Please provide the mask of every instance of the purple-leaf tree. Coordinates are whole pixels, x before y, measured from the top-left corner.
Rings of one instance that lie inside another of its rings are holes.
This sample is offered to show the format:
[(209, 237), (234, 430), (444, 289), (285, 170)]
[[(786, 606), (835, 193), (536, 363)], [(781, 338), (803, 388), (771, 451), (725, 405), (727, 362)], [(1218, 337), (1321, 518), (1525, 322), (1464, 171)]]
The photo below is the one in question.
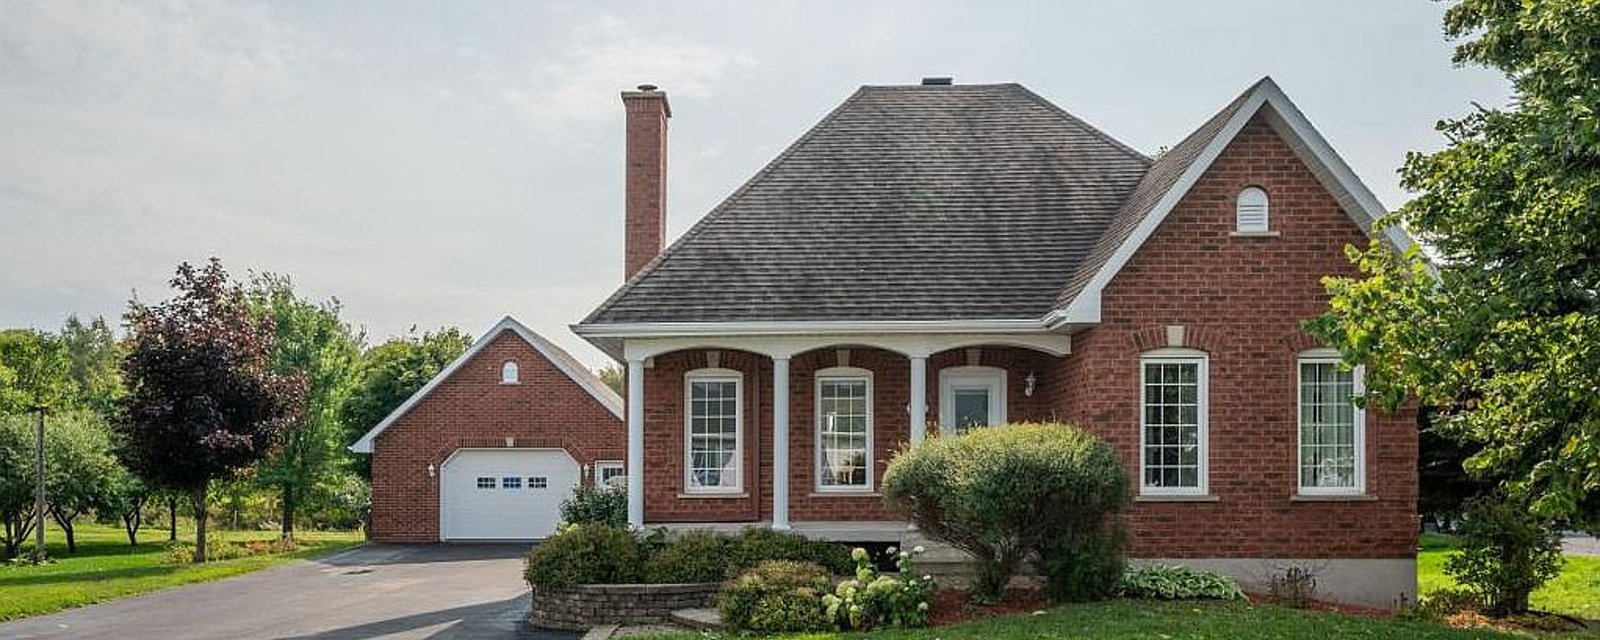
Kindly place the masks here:
[(133, 302), (127, 315), (130, 348), (123, 366), (128, 392), (122, 400), (118, 424), (127, 441), (122, 453), (129, 468), (151, 485), (188, 493), (192, 498), (196, 520), (195, 562), (204, 562), (206, 555), (206, 494), (210, 481), (229, 477), (269, 455), (301, 410), (304, 383), (298, 376), (275, 374), (271, 366), (274, 326), (271, 317), (252, 313), (243, 289), (231, 280), (215, 257), (202, 267), (181, 263), (171, 283), (176, 296), (152, 307)]

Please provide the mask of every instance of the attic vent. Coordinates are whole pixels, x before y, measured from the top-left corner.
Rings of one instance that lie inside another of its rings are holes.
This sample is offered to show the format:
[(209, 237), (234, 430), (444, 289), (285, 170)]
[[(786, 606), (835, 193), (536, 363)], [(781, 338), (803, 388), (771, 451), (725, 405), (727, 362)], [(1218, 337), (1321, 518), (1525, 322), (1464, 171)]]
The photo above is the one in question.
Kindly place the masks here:
[(953, 85), (953, 77), (925, 77), (921, 80), (921, 84), (927, 86), (946, 86)]
[(1241, 191), (1237, 198), (1236, 207), (1236, 213), (1237, 231), (1241, 233), (1264, 233), (1268, 231), (1269, 208), (1269, 200), (1265, 191), (1257, 187), (1247, 187)]

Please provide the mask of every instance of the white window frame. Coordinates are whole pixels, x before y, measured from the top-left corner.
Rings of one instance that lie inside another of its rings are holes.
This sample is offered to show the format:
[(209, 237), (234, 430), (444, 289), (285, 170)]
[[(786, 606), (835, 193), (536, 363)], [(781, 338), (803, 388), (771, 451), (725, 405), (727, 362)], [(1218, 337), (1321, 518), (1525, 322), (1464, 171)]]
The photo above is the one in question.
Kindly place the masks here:
[[(871, 493), (875, 486), (875, 458), (874, 453), (875, 439), (874, 400), (875, 386), (871, 370), (852, 367), (833, 367), (816, 371), (814, 385), (814, 464), (815, 490), (820, 493)], [(863, 381), (866, 386), (866, 484), (851, 486), (823, 485), (823, 458), (825, 453), (822, 442), (823, 428), (822, 397), (822, 385), (828, 381)]]
[[(1270, 232), (1271, 206), (1271, 197), (1263, 188), (1256, 186), (1247, 186), (1236, 195), (1235, 205), (1236, 223), (1236, 232), (1243, 234), (1266, 234)], [(1245, 205), (1247, 196), (1254, 197), (1259, 195), (1261, 210), (1261, 222), (1259, 227), (1247, 227), (1240, 215)]]
[(625, 465), (623, 461), (617, 460), (604, 460), (595, 462), (593, 469), (593, 480), (596, 487), (603, 488), (607, 487), (604, 477), (604, 471), (613, 469), (624, 472), (625, 478)]
[[(744, 466), (744, 412), (743, 373), (735, 370), (715, 368), (704, 368), (685, 373), (683, 389), (683, 493), (688, 494), (743, 494)], [(735, 443), (733, 459), (734, 484), (730, 486), (706, 487), (695, 487), (692, 481), (692, 387), (694, 382), (733, 382), (735, 391)]]
[[(1139, 468), (1138, 483), (1141, 496), (1209, 496), (1209, 355), (1202, 351), (1180, 348), (1162, 348), (1141, 354), (1139, 365), (1139, 400), (1138, 407), (1140, 428), (1138, 436), (1139, 458)], [(1192, 363), (1197, 365), (1197, 420), (1198, 456), (1197, 487), (1154, 487), (1146, 485), (1147, 449), (1147, 390), (1146, 369), (1148, 364), (1178, 364)]]
[(1003, 368), (984, 366), (958, 366), (939, 369), (940, 401), (939, 414), (940, 428), (942, 435), (955, 435), (957, 430), (954, 420), (954, 392), (958, 386), (964, 388), (981, 385), (989, 388), (990, 394), (989, 418), (991, 426), (1003, 425), (1008, 421), (1007, 400), (1007, 371)]
[[(1310, 487), (1303, 484), (1302, 466), (1303, 462), (1303, 397), (1302, 392), (1304, 364), (1338, 364), (1343, 361), (1336, 349), (1320, 348), (1303, 352), (1297, 357), (1295, 366), (1296, 380), (1295, 389), (1295, 464), (1294, 473), (1297, 495), (1320, 496), (1366, 495), (1367, 456), (1366, 433), (1366, 410), (1352, 402), (1353, 414), (1354, 477), (1355, 482), (1353, 487)], [(1364, 366), (1357, 366), (1352, 369), (1352, 391), (1355, 396), (1364, 395)]]
[(520, 368), (518, 364), (515, 360), (508, 360), (502, 363), (500, 377), (500, 384), (507, 385), (515, 385), (520, 383)]

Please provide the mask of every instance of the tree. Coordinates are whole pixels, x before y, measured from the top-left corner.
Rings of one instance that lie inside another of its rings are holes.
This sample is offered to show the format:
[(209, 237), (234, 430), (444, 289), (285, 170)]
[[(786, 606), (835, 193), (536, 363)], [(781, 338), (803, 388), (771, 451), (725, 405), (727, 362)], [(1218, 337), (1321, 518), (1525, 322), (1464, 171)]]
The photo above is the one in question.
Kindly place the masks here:
[(148, 483), (189, 493), (196, 521), (195, 562), (205, 562), (207, 488), (214, 479), (226, 478), (266, 457), (280, 441), (285, 428), (299, 417), (303, 381), (272, 371), (273, 319), (253, 314), (241, 286), (231, 281), (219, 261), (213, 259), (202, 268), (182, 263), (171, 283), (178, 295), (153, 307), (134, 303), (127, 318), (131, 330), (124, 372), (129, 394), (122, 400), (118, 426), (128, 446), (123, 450), (130, 468)]
[(17, 557), (22, 543), (26, 541), (36, 523), (35, 512), (35, 477), (34, 462), (35, 440), (34, 427), (30, 419), (16, 415), (0, 415), (0, 561)]
[(303, 375), (305, 382), (304, 411), (288, 430), (282, 447), (257, 468), (258, 481), (276, 488), (280, 496), (282, 537), (292, 538), (299, 503), (309, 498), (314, 491), (331, 483), (333, 475), (347, 471), (349, 458), (341, 412), (354, 386), (357, 366), (361, 356), (361, 334), (341, 319), (338, 300), (316, 303), (296, 297), (289, 277), (263, 273), (254, 279), (249, 295), (258, 313), (272, 318), (276, 331), (273, 343), (272, 368), (282, 375)]
[(1419, 249), (1396, 253), (1378, 245), (1349, 252), (1364, 277), (1328, 279), (1333, 311), (1307, 327), (1339, 348), (1348, 362), (1366, 364), (1369, 398), (1392, 407), (1410, 396), (1439, 409), (1438, 428), (1475, 449), (1466, 464), (1473, 472), (1505, 477), (1505, 491), (1543, 517), (1600, 527), (1600, 386), (1600, 246), (1600, 67), (1600, 11), (1592, 0), (1515, 1), (1463, 0), (1446, 11), (1445, 32), (1452, 39), (1465, 39), (1456, 50), (1457, 63), (1485, 65), (1503, 71), (1512, 82), (1516, 99), (1506, 109), (1482, 109), (1438, 125), (1450, 144), (1437, 154), (1409, 153), (1401, 173), (1404, 186), (1419, 195), (1378, 225), (1400, 225), (1412, 232), (1436, 258), (1430, 267)]
[(609, 365), (601, 368), (597, 370), (597, 375), (607, 386), (620, 395), (627, 394), (624, 388), (625, 382), (625, 371), (622, 367), (615, 365)]
[(108, 426), (98, 414), (80, 410), (57, 415), (46, 427), (46, 490), (49, 514), (65, 534), (69, 552), (76, 552), (75, 528), (74, 523), (77, 517), (106, 505), (119, 469), (113, 450), (112, 440)]
[(138, 546), (138, 534), (143, 524), (143, 511), (154, 492), (138, 477), (119, 465), (108, 483), (108, 489), (103, 501), (105, 511), (118, 517), (122, 524), (128, 539), (130, 546)]
[[(464, 352), (470, 343), (470, 338), (458, 329), (448, 328), (417, 334), (414, 326), (407, 335), (391, 339), (367, 351), (363, 356), (356, 383), (342, 409), (343, 421), (346, 427), (345, 444), (352, 444), (420, 389), (440, 371)], [(357, 460), (356, 468), (363, 477), (370, 479), (370, 460), (363, 456)]]
[(69, 362), (65, 346), (61, 340), (52, 334), (31, 329), (0, 330), (0, 372), (0, 413), (14, 413), (36, 410), (40, 407), (55, 407), (69, 390)]
[(114, 413), (117, 401), (123, 393), (120, 368), (121, 356), (114, 333), (103, 317), (97, 317), (86, 323), (75, 316), (68, 316), (59, 335), (68, 359), (68, 375), (71, 385), (70, 394), (75, 405), (93, 410), (104, 416), (109, 416)]

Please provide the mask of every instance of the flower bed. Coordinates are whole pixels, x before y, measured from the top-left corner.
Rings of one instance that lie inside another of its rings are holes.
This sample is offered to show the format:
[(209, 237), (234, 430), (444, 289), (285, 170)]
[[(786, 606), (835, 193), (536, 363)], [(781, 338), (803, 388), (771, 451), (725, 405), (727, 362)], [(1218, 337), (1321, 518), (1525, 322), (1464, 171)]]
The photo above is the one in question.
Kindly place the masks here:
[(584, 584), (559, 587), (537, 586), (533, 588), (530, 621), (535, 627), (570, 630), (584, 630), (601, 624), (657, 624), (667, 622), (670, 613), (678, 609), (711, 607), (715, 602), (721, 582), (682, 584)]

